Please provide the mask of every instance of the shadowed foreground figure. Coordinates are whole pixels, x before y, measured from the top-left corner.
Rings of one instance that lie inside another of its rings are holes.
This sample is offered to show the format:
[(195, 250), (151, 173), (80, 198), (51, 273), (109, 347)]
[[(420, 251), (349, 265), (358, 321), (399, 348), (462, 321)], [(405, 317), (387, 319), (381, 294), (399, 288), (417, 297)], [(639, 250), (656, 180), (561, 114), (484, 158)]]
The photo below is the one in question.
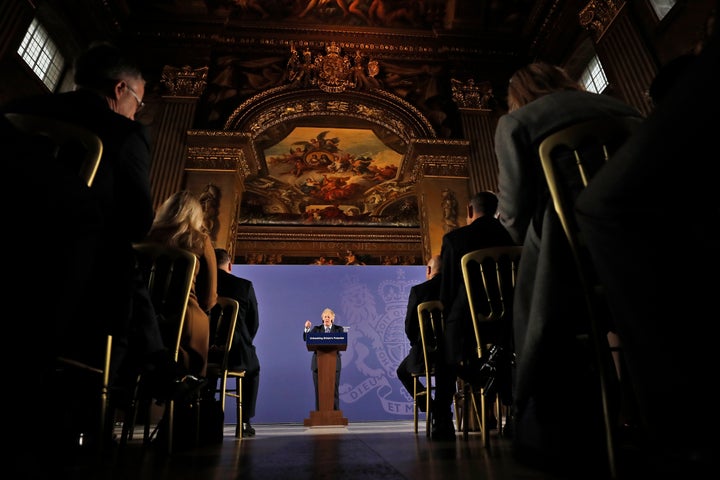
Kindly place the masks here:
[[(716, 331), (717, 295), (720, 290), (720, 254), (716, 231), (720, 218), (719, 206), (713, 152), (717, 150), (717, 122), (706, 118), (698, 112), (720, 112), (720, 93), (715, 82), (720, 66), (720, 40), (716, 31), (695, 61), (664, 95), (654, 111), (634, 135), (608, 162), (577, 200), (577, 217), (606, 292), (623, 346), (631, 381), (634, 387), (650, 450), (658, 454), (650, 462), (657, 473), (678, 478), (701, 478), (718, 465), (720, 410), (716, 408), (713, 377), (718, 365)], [(673, 414), (680, 398), (687, 398), (691, 404), (701, 406), (696, 415), (686, 421)]]

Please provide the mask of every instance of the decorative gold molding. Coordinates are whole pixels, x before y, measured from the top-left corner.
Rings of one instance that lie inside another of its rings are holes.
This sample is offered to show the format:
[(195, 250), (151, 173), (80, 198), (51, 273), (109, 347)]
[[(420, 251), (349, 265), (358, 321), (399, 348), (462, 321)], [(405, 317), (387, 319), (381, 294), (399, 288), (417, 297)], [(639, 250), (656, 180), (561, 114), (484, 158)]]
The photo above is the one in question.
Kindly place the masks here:
[(495, 100), (492, 87), (489, 81), (477, 83), (471, 78), (464, 82), (453, 78), (451, 78), (452, 99), (459, 108), (476, 109), (484, 111), (492, 111), (495, 105)]
[(616, 2), (612, 0), (592, 0), (579, 12), (579, 22), (581, 26), (588, 30), (593, 37), (594, 41), (597, 43), (610, 25), (624, 3), (624, 1)]
[(300, 90), (286, 85), (264, 91), (243, 102), (230, 116), (224, 127), (228, 131), (250, 132), (252, 137), (256, 138), (269, 129), (284, 122), (319, 116), (326, 117), (355, 118), (379, 125), (403, 138), (406, 142), (413, 138), (423, 137), (434, 138), (436, 134), (431, 123), (416, 107), (403, 99), (387, 91), (376, 89), (371, 92), (346, 92), (340, 97), (332, 97), (319, 90), (312, 89)]
[(442, 177), (468, 177), (467, 165), (470, 154), (470, 144), (468, 140), (445, 139), (415, 139), (409, 145), (397, 176), (398, 182), (415, 184), (425, 175), (432, 175)]
[(200, 97), (204, 91), (207, 85), (207, 79), (209, 67), (205, 67), (193, 69), (189, 66), (184, 66), (180, 68), (165, 65), (161, 75), (161, 82), (166, 88), (170, 96), (185, 97)]
[(188, 136), (199, 137), (207, 136), (220, 137), (244, 137), (251, 138), (250, 136), (241, 132), (228, 131), (222, 130), (189, 130), (187, 133)]
[(196, 146), (188, 146), (187, 153), (186, 170), (212, 170), (237, 171), (244, 178), (250, 175), (250, 170), (242, 148), (228, 147)]
[(245, 242), (319, 242), (324, 245), (335, 242), (340, 246), (352, 242), (357, 242), (359, 238), (371, 243), (364, 244), (365, 250), (378, 243), (402, 244), (420, 242), (422, 233), (415, 229), (407, 233), (400, 233), (396, 231), (385, 233), (377, 232), (370, 232), (328, 231), (319, 233), (318, 231), (279, 231), (268, 228), (260, 230), (251, 230), (246, 227), (237, 232), (237, 240)]
[[(434, 129), (428, 120), (418, 109), (401, 99), (381, 90), (373, 90), (371, 98), (333, 97), (318, 92), (314, 94), (307, 90), (298, 90), (302, 95), (289, 95), (273, 98), (272, 93), (279, 95), (287, 91), (286, 87), (280, 87), (271, 93), (266, 91), (246, 101), (235, 110), (226, 123), (224, 129), (233, 131), (237, 130), (249, 132), (252, 137), (256, 138), (272, 127), (288, 122), (321, 116), (324, 118), (337, 117), (340, 124), (345, 124), (347, 120), (354, 118), (378, 125), (395, 134), (407, 142), (422, 135), (434, 136)], [(252, 106), (264, 103), (265, 108), (260, 111), (252, 111)]]
[(467, 157), (463, 156), (418, 156), (410, 177), (410, 181), (414, 183), (419, 181), (426, 176), (449, 177), (468, 177), (467, 166)]

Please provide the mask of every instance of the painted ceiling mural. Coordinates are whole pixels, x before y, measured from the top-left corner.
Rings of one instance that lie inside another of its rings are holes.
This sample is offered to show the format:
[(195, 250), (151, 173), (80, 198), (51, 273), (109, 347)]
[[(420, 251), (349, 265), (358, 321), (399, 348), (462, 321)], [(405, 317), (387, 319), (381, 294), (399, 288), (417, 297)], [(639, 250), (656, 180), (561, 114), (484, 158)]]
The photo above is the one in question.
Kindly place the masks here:
[(240, 223), (250, 224), (364, 225), (397, 227), (402, 226), (416, 227), (419, 223), (417, 203), (410, 185), (401, 186), (395, 180), (403, 156), (387, 146), (370, 129), (296, 127), (288, 136), (264, 151), (269, 175), (246, 182), (241, 211)]

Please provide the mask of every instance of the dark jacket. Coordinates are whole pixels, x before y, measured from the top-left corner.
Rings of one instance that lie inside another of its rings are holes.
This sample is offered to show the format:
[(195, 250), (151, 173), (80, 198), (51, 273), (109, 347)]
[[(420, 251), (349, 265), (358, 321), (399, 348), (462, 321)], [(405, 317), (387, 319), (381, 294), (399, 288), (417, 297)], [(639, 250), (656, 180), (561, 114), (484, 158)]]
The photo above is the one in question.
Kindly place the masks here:
[(417, 306), (421, 303), (434, 300), (439, 300), (442, 275), (438, 274), (430, 279), (411, 287), (408, 299), (408, 305), (405, 320), (405, 332), (407, 337), (410, 342), (410, 349), (407, 356), (406, 366), (408, 371), (412, 373), (419, 373), (424, 371), (424, 363), (417, 310)]
[[(128, 334), (132, 293), (132, 273), (135, 265), (132, 243), (143, 240), (150, 228), (154, 215), (149, 177), (150, 161), (150, 145), (147, 130), (141, 123), (129, 119), (111, 110), (103, 97), (87, 90), (77, 90), (72, 92), (26, 98), (4, 106), (3, 112), (27, 113), (54, 118), (84, 127), (98, 135), (103, 144), (103, 154), (91, 191), (93, 200), (98, 206), (101, 225), (96, 237), (97, 249), (84, 248), (85, 259), (77, 259), (91, 269), (84, 295), (82, 287), (75, 288), (74, 296), (88, 314), (84, 319), (66, 312), (67, 318), (59, 318), (58, 323), (67, 325), (63, 332), (75, 345), (72, 349), (86, 350), (93, 345), (105, 345), (104, 337), (109, 331), (120, 338)], [(72, 235), (72, 232), (62, 231), (57, 235)]]
[(218, 295), (235, 299), (239, 304), (239, 311), (232, 345), (229, 355), (229, 363), (233, 368), (238, 367), (250, 372), (260, 369), (259, 362), (253, 342), (259, 328), (259, 319), (257, 301), (253, 285), (251, 281), (234, 275), (218, 268)]
[(441, 251), (442, 277), (440, 298), (444, 306), (446, 360), (450, 363), (458, 363), (462, 358), (467, 358), (475, 352), (475, 343), (471, 317), (461, 267), (461, 257), (471, 251), (487, 247), (513, 245), (514, 243), (509, 233), (496, 218), (487, 215), (476, 219), (470, 224), (446, 233), (443, 237)]
[[(499, 166), (499, 210), (501, 220), (516, 241), (524, 246), (515, 290), (513, 327), (518, 360), (516, 400), (522, 406), (535, 389), (548, 382), (540, 372), (553, 372), (558, 363), (571, 364), (565, 356), (568, 346), (566, 340), (575, 338), (575, 328), (586, 315), (584, 299), (569, 246), (550, 199), (537, 151), (539, 141), (551, 132), (575, 122), (595, 118), (642, 118), (638, 111), (613, 97), (586, 92), (568, 91), (546, 95), (500, 118), (495, 135), (495, 145)], [(555, 379), (561, 381), (562, 377), (556, 375)]]
[(633, 118), (640, 122), (643, 118), (635, 109), (609, 96), (586, 92), (571, 91), (548, 94), (499, 119), (495, 135), (495, 147), (499, 165), (499, 210), (501, 219), (516, 241), (524, 244), (515, 290), (513, 310), (513, 331), (517, 360), (514, 398), (516, 411), (514, 441), (518, 448), (529, 448), (542, 458), (564, 461), (570, 451), (564, 439), (573, 438), (571, 458), (580, 459), (586, 453), (602, 450), (598, 440), (603, 438), (598, 426), (602, 424), (602, 413), (598, 405), (597, 380), (593, 372), (591, 353), (577, 341), (577, 334), (588, 331), (587, 310), (580, 281), (566, 237), (551, 201), (537, 151), (539, 142), (550, 133), (570, 124), (595, 118)]

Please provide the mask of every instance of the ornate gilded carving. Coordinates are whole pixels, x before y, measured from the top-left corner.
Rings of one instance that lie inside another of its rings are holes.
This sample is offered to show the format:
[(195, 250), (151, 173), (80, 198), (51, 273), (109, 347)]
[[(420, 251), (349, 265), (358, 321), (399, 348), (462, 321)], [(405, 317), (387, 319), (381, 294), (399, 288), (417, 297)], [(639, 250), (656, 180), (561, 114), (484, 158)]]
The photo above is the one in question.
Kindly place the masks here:
[(380, 84), (375, 77), (379, 72), (379, 65), (377, 61), (370, 59), (365, 66), (364, 58), (358, 49), (352, 61), (347, 55), (340, 55), (341, 49), (334, 41), (325, 47), (326, 55), (317, 55), (313, 61), (312, 52), (307, 48), (303, 51), (302, 60), (294, 45), (290, 47), (291, 55), (286, 68), (286, 77), (292, 86), (308, 87), (315, 86), (326, 92), (334, 93), (343, 92), (349, 89), (359, 89), (364, 90), (378, 88)]
[(444, 188), (441, 193), (441, 207), (443, 214), (443, 231), (446, 233), (458, 227), (457, 215), (458, 211), (458, 204), (456, 196), (454, 192), (448, 188)]
[(620, 1), (606, 0), (592, 0), (580, 11), (579, 16), (580, 25), (589, 31), (596, 43), (599, 40), (610, 25), (620, 9), (624, 2)]
[(207, 85), (208, 67), (193, 69), (189, 66), (184, 66), (180, 68), (165, 65), (162, 72), (161, 78), (161, 82), (166, 88), (170, 96), (189, 97), (200, 97), (204, 91)]
[(187, 153), (186, 170), (223, 170), (238, 171), (243, 178), (249, 176), (251, 172), (242, 149), (230, 147), (188, 146)]
[(324, 117), (338, 117), (338, 119), (350, 117), (363, 119), (379, 125), (405, 139), (409, 139), (415, 136), (414, 131), (410, 129), (404, 120), (390, 111), (344, 100), (328, 100), (306, 99), (276, 106), (261, 113), (251, 121), (248, 128), (255, 138), (271, 127), (288, 121), (316, 115), (321, 110)]
[(207, 229), (212, 240), (216, 241), (220, 224), (219, 217), (221, 196), (221, 191), (218, 186), (211, 184), (207, 184), (199, 196), (199, 200), (203, 207), (205, 223)]
[(290, 248), (298, 242), (317, 242), (325, 247), (329, 245), (335, 249), (340, 250), (347, 244), (352, 243), (354, 250), (369, 250), (376, 247), (376, 243), (383, 242), (395, 244), (399, 247), (407, 243), (420, 242), (421, 236), (416, 230), (410, 233), (394, 232), (383, 233), (363, 232), (362, 236), (367, 242), (358, 242), (358, 232), (320, 232), (307, 230), (303, 231), (272, 231), (272, 229), (264, 229), (263, 231), (244, 229), (238, 232), (237, 240), (245, 242), (273, 242), (273, 246), (278, 246), (277, 242), (287, 242), (284, 246)]
[[(287, 121), (316, 116), (320, 113), (324, 116), (351, 117), (359, 118), (379, 125), (397, 134), (405, 139), (420, 137), (432, 138), (436, 136), (432, 124), (415, 106), (394, 94), (378, 88), (369, 93), (351, 93), (341, 100), (329, 99), (322, 92), (308, 90), (298, 91), (287, 85), (264, 91), (243, 102), (230, 116), (224, 126), (225, 131), (249, 132), (254, 139), (270, 128)], [(254, 107), (258, 105), (265, 105), (264, 109), (259, 113)], [(372, 102), (368, 102), (368, 94), (372, 97)]]
[(425, 176), (460, 177), (468, 177), (466, 162), (468, 157), (462, 156), (419, 156), (415, 164), (410, 177), (411, 182), (417, 182)]
[(491, 111), (496, 105), (492, 87), (489, 81), (477, 83), (471, 78), (464, 82), (453, 78), (451, 81), (452, 97), (457, 106), (461, 108), (477, 109), (485, 111)]

